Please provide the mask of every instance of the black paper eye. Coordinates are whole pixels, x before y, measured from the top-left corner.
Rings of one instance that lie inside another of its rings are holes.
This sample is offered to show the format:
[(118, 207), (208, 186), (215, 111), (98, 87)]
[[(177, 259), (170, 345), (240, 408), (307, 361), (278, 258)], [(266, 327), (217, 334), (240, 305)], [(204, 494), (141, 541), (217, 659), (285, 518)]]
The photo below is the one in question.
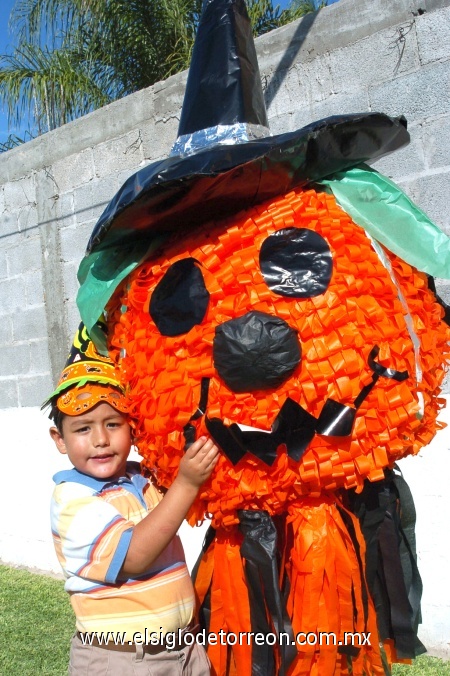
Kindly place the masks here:
[(151, 298), (149, 311), (152, 318), (161, 334), (165, 336), (175, 336), (185, 334), (196, 325), (201, 323), (206, 313), (209, 301), (209, 293), (206, 288), (202, 273), (195, 259), (187, 258), (176, 262), (169, 268), (164, 276), (157, 285)]
[(273, 233), (263, 242), (260, 253), (260, 268), (265, 281), (270, 289), (278, 295), (296, 298), (310, 298), (321, 294), (327, 290), (332, 274), (332, 255), (329, 247), (325, 239), (315, 231), (303, 228), (285, 228)]

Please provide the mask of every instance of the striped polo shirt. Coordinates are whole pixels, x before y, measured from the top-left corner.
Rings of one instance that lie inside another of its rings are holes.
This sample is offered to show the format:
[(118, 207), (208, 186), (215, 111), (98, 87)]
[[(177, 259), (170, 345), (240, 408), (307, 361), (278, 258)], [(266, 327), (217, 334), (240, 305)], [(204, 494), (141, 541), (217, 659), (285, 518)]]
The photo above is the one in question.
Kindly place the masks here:
[(162, 495), (151, 482), (140, 474), (139, 463), (128, 462), (127, 476), (111, 481), (99, 480), (81, 473), (75, 469), (58, 472), (53, 478), (56, 484), (51, 501), (51, 525), (56, 552), (66, 578), (65, 588), (69, 594), (76, 617), (76, 626), (79, 632), (126, 632), (126, 640), (132, 641), (135, 633), (155, 632), (164, 634), (187, 626), (192, 619), (194, 607), (194, 591), (186, 564), (181, 540), (176, 536), (146, 572), (135, 578), (123, 577), (120, 573), (130, 542), (134, 525), (141, 521), (162, 499)]

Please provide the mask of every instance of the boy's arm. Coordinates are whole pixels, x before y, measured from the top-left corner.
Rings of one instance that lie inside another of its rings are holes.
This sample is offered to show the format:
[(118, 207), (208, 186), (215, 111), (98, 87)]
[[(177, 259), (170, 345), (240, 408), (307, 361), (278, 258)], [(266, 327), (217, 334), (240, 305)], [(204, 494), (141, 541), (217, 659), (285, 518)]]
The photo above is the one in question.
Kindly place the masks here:
[(176, 534), (189, 509), (196, 498), (199, 488), (211, 474), (218, 459), (218, 449), (212, 440), (200, 437), (186, 452), (181, 461), (177, 476), (159, 504), (140, 522), (134, 528), (127, 554), (120, 572), (128, 576), (134, 576), (144, 573), (168, 545)]

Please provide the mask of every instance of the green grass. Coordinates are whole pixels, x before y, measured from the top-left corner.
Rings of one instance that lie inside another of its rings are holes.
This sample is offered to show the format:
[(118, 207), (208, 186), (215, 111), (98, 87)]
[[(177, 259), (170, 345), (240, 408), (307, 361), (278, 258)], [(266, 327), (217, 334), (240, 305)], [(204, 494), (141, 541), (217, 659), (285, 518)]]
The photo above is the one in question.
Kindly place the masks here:
[(42, 575), (30, 573), (24, 570), (0, 566), (0, 676), (67, 676), (70, 640), (75, 628), (75, 620), (68, 596), (63, 587), (63, 581)]
[[(0, 565), (0, 676), (66, 676), (68, 661), (70, 640), (75, 628), (75, 622), (68, 596), (64, 590), (63, 581), (21, 570)], [(421, 656), (411, 665), (393, 665), (393, 676), (450, 676), (450, 663), (433, 657)]]
[(448, 662), (434, 657), (426, 656), (421, 656), (413, 661), (412, 665), (405, 665), (399, 664), (393, 665), (393, 676), (450, 676), (450, 661)]

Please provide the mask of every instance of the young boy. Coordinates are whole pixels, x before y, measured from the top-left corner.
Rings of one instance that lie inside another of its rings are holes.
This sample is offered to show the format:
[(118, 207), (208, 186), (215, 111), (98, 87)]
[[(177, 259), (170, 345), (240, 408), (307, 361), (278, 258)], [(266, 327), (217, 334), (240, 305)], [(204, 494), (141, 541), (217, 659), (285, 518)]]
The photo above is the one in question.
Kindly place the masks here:
[(51, 518), (56, 552), (67, 580), (66, 585), (76, 617), (77, 633), (72, 637), (69, 674), (125, 676), (133, 674), (186, 674), (197, 676), (210, 673), (209, 661), (204, 650), (189, 634), (194, 610), (194, 593), (177, 532), (204, 481), (209, 477), (218, 459), (218, 449), (211, 440), (201, 437), (185, 452), (173, 483), (163, 497), (150, 480), (141, 474), (139, 464), (127, 462), (133, 439), (128, 413), (129, 408), (112, 362), (97, 355), (82, 325), (59, 384), (49, 400), (52, 406), (50, 416), (55, 424), (50, 430), (51, 436), (61, 454), (67, 454), (74, 468), (56, 473), (51, 508)]

